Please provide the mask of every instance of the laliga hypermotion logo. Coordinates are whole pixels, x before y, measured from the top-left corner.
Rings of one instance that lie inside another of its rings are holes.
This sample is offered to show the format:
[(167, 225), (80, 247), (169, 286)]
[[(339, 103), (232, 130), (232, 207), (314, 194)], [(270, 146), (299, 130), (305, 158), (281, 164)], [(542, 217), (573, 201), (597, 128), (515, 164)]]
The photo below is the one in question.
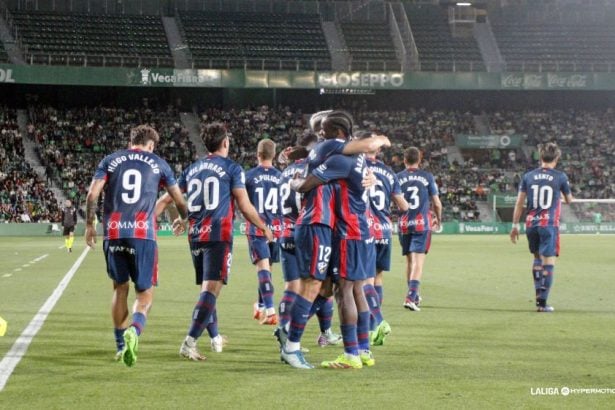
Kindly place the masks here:
[(141, 83), (144, 85), (151, 85), (151, 81), (150, 76), (151, 70), (147, 68), (143, 68), (140, 72), (141, 72)]

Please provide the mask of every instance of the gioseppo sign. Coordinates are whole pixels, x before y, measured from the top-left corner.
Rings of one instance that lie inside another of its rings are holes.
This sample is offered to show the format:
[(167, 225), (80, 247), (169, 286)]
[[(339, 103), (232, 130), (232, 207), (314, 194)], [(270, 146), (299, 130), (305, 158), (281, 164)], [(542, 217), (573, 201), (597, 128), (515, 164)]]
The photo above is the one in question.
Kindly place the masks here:
[(334, 72), (332, 73), (321, 73), (317, 74), (317, 87), (330, 88), (344, 88), (348, 87), (353, 88), (401, 88), (404, 84), (404, 73), (380, 73), (358, 72)]
[(13, 71), (12, 69), (0, 69), (0, 83), (15, 83), (15, 81), (12, 77)]

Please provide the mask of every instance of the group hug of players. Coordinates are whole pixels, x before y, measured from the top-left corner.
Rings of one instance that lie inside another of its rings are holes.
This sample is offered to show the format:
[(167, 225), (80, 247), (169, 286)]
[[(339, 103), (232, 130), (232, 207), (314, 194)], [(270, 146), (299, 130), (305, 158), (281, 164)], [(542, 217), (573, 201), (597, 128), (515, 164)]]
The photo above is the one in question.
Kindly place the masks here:
[[(433, 175), (419, 168), (422, 153), (413, 146), (404, 151), (405, 170), (397, 174), (375, 157), (381, 148), (391, 145), (387, 137), (366, 132), (353, 133), (353, 120), (347, 112), (334, 110), (315, 113), (310, 120), (311, 132), (294, 147), (287, 148), (278, 156), (278, 162), (287, 168), (281, 171), (273, 167), (276, 148), (273, 140), (262, 140), (257, 147), (258, 166), (245, 173), (240, 165), (229, 159), (230, 136), (221, 124), (204, 129), (203, 136), (209, 155), (188, 166), (176, 180), (168, 164), (153, 152), (159, 136), (151, 127), (143, 126), (133, 129), (130, 149), (111, 154), (99, 164), (87, 197), (86, 242), (93, 247), (96, 237), (93, 222), (98, 196), (105, 190), (103, 217), (105, 239), (103, 246), (108, 273), (114, 284), (112, 311), (118, 359), (130, 367), (136, 362), (139, 340), (153, 299), (152, 286), (157, 280), (157, 250), (155, 238), (155, 218), (174, 202), (177, 216), (172, 223), (175, 234), (187, 232), (197, 283), (202, 288), (192, 316), (190, 329), (180, 348), (180, 355), (191, 360), (205, 360), (196, 345), (204, 330), (208, 332), (212, 351), (221, 352), (226, 341), (218, 332), (216, 302), (229, 277), (232, 259), (233, 227), (236, 206), (245, 218), (250, 256), (258, 275), (258, 301), (254, 307), (254, 318), (264, 324), (277, 326), (274, 333), (279, 342), (281, 360), (294, 368), (309, 369), (314, 367), (305, 358), (301, 340), (308, 319), (314, 315), (318, 317), (321, 332), (318, 341), (321, 346), (343, 342), (344, 352), (333, 360), (321, 362), (322, 368), (355, 369), (376, 364), (370, 346), (382, 345), (391, 328), (382, 316), (382, 272), (390, 269), (392, 239), (391, 202), (395, 203), (401, 214), (398, 221), (400, 243), (407, 262), (408, 291), (403, 306), (412, 311), (420, 311), (419, 288), (425, 256), (429, 250), (432, 230), (440, 226), (442, 209)], [(270, 263), (281, 261), (285, 287), (276, 315)], [(332, 295), (337, 302), (341, 336), (331, 330)], [(130, 321), (127, 300), (130, 279), (135, 285), (136, 299)], [(157, 200), (158, 186), (166, 187), (167, 193)]]

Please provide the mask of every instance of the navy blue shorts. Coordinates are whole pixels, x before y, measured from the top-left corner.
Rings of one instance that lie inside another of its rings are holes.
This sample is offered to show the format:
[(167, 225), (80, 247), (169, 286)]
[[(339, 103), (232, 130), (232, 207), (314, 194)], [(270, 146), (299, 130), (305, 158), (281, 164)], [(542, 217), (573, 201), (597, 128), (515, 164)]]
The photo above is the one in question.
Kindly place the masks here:
[(252, 264), (254, 264), (263, 259), (269, 259), (270, 264), (276, 263), (280, 261), (279, 246), (277, 241), (268, 243), (266, 237), (261, 236), (247, 235), (249, 252)]
[(327, 276), (332, 251), (331, 244), (332, 230), (329, 226), (320, 224), (315, 224), (311, 225), (295, 225), (295, 253), (301, 278), (312, 278), (323, 281)]
[(280, 256), (281, 264), (284, 280), (286, 282), (288, 282), (299, 279), (301, 278), (295, 250), (296, 250), (294, 238), (280, 238)]
[(526, 230), (526, 236), (528, 240), (529, 249), (531, 253), (539, 252), (539, 255), (546, 257), (559, 256), (560, 248), (560, 242), (559, 227), (532, 227), (527, 229)]
[(381, 239), (375, 239), (376, 265), (376, 271), (389, 271), (391, 263), (392, 243), (391, 238), (385, 238)]
[(415, 232), (404, 234), (399, 234), (399, 238), (402, 250), (402, 255), (406, 255), (410, 253), (422, 253), (427, 254), (430, 248), (431, 242), (431, 231), (425, 231), (421, 232)]
[(365, 240), (345, 240), (347, 239), (334, 240), (333, 245), (333, 264), (334, 280), (341, 278), (351, 281), (361, 281), (375, 276), (375, 265), (376, 259), (374, 242), (373, 238)]
[(127, 238), (121, 239), (104, 240), (103, 247), (107, 269), (108, 276), (117, 283), (122, 284), (132, 280), (137, 291), (144, 291), (152, 287), (157, 285), (158, 277), (158, 253), (156, 241), (143, 239)]
[(225, 284), (227, 284), (232, 261), (232, 242), (214, 241), (209, 242), (204, 242), (190, 243), (190, 248), (196, 276), (196, 284), (201, 285), (203, 281), (209, 280), (216, 281), (221, 281)]

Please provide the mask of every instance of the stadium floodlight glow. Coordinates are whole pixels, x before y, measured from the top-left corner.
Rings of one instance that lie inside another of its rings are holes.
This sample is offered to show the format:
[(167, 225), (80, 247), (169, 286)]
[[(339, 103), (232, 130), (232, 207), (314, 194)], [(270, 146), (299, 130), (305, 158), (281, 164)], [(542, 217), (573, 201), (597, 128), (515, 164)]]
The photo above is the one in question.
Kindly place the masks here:
[(468, 6), (472, 6), (472, 3), (470, 2), (457, 2), (456, 5), (459, 6), (464, 6), (464, 7)]

